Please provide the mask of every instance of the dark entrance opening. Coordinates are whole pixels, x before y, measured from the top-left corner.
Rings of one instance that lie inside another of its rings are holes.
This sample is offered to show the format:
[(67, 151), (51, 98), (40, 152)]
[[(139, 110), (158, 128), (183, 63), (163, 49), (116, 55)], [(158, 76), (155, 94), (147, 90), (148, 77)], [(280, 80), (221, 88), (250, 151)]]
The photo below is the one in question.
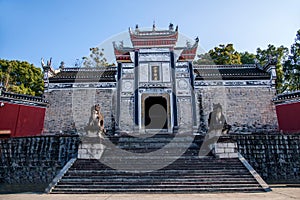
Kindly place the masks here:
[(167, 101), (165, 98), (161, 97), (147, 97), (149, 98), (145, 99), (145, 119), (144, 121), (145, 129), (167, 129), (168, 127), (168, 122), (167, 105)]

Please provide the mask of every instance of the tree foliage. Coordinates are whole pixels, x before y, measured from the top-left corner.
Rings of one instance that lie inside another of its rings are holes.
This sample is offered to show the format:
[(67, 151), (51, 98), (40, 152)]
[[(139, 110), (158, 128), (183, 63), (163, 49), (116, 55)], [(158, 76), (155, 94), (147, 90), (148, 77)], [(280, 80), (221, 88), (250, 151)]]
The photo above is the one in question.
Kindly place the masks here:
[(86, 67), (107, 67), (112, 65), (107, 62), (107, 60), (104, 55), (104, 49), (100, 49), (97, 47), (92, 47), (94, 48), (90, 48), (90, 53), (89, 57), (83, 57), (83, 66)]
[(44, 88), (43, 77), (42, 70), (39, 68), (25, 61), (21, 61), (13, 60), (11, 61), (0, 59), (0, 80), (6, 90), (12, 92), (36, 96), (40, 96), (43, 94)]
[(219, 65), (238, 64), (242, 64), (240, 54), (234, 49), (233, 44), (229, 44), (225, 45), (224, 44), (220, 44), (219, 47), (216, 47), (208, 52), (215, 64)]
[(277, 76), (276, 87), (278, 92), (280, 93), (284, 91), (286, 89), (283, 83), (284, 82), (283, 65), (286, 60), (288, 53), (288, 48), (283, 46), (277, 47), (276, 47), (273, 45), (269, 44), (267, 48), (262, 50), (261, 48), (257, 48), (257, 52), (256, 57), (258, 60), (261, 66), (263, 66), (267, 63), (271, 56), (272, 58), (276, 57), (277, 59), (277, 63), (276, 68)]
[(195, 62), (194, 60), (194, 64), (205, 65), (214, 65), (212, 64), (219, 65), (240, 64), (242, 64), (241, 59), (241, 55), (234, 49), (233, 44), (229, 44), (225, 45), (223, 44), (221, 44), (217, 47), (215, 47), (208, 52), (203, 54), (197, 55), (198, 58)]
[(256, 55), (248, 52), (247, 51), (245, 52), (240, 53), (241, 59), (241, 63), (244, 64), (255, 64), (256, 62)]
[[(248, 52), (238, 52), (234, 49), (233, 44), (221, 45), (210, 50), (206, 53), (196, 56), (199, 58), (193, 64), (210, 65), (214, 64), (218, 65), (237, 64), (259, 64), (262, 66), (266, 65), (271, 56), (272, 58), (276, 57), (278, 62), (276, 66), (277, 78), (277, 82), (276, 84), (278, 92), (282, 92), (286, 89), (295, 89), (299, 88), (296, 83), (299, 83), (299, 79), (295, 78), (299, 75), (299, 58), (300, 32), (298, 32), (295, 44), (292, 47), (291, 54), (288, 58), (288, 48), (282, 46), (276, 47), (270, 43), (266, 49), (257, 48), (256, 55)], [(285, 80), (289, 80), (290, 84), (295, 85), (289, 88), (285, 82)], [(288, 59), (289, 63), (284, 64)]]
[(283, 66), (283, 70), (285, 79), (285, 84), (287, 89), (291, 91), (296, 90), (300, 90), (300, 28), (297, 32), (295, 40), (295, 43), (291, 46), (290, 53), (290, 54), (285, 62)]
[(203, 65), (213, 65), (215, 64), (212, 58), (211, 58), (209, 53), (205, 53), (203, 54), (197, 55), (198, 58), (195, 62), (194, 60), (194, 64)]

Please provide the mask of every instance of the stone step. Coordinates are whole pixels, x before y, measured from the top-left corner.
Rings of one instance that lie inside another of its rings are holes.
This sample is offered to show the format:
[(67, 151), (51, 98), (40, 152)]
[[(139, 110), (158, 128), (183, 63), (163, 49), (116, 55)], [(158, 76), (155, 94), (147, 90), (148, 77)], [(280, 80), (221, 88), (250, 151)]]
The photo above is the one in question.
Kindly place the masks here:
[[(200, 158), (197, 156), (187, 156), (181, 157), (175, 156), (177, 157), (170, 157), (173, 158), (177, 158), (176, 163), (178, 162), (185, 161), (192, 161), (194, 164), (194, 162), (208, 164), (213, 164), (213, 165), (222, 163), (228, 165), (234, 164), (242, 165), (238, 159), (234, 158), (219, 159), (212, 157)], [(99, 161), (101, 160), (95, 159), (77, 159), (73, 166), (77, 164), (81, 165), (84, 164), (94, 164), (94, 163), (103, 165), (104, 164)], [(147, 158), (161, 158), (164, 156), (147, 156)], [(136, 156), (132, 157), (135, 158), (139, 158)], [(116, 154), (115, 157), (118, 157)], [(127, 157), (125, 158), (129, 158), (131, 157)]]
[[(101, 159), (77, 159), (76, 161), (52, 190), (51, 193), (133, 193), (137, 192), (174, 193), (209, 192), (245, 192), (264, 191), (253, 176), (238, 158), (219, 159), (214, 157), (210, 154), (204, 158), (198, 156), (201, 145), (203, 141), (203, 136), (198, 136), (194, 137), (185, 135), (177, 136), (165, 134), (159, 134), (152, 137), (146, 138), (141, 138), (123, 135), (119, 137), (106, 138), (102, 141), (105, 146)], [(149, 164), (154, 169), (159, 169), (154, 171), (146, 171)], [(93, 148), (99, 144), (84, 144)], [(128, 152), (120, 153), (116, 147)], [(184, 150), (181, 154), (177, 155), (180, 149)], [(94, 140), (90, 138), (86, 142), (93, 142)], [(118, 168), (119, 166), (123, 171), (112, 168)], [(111, 141), (114, 145), (110, 146)], [(165, 163), (167, 166), (161, 165)]]
[(202, 184), (214, 184), (233, 183), (231, 184), (238, 183), (256, 183), (253, 177), (245, 178), (245, 176), (242, 180), (241, 177), (232, 178), (228, 177), (218, 178), (209, 177), (200, 179), (196, 177), (183, 177), (182, 178), (170, 177), (166, 179), (156, 179), (152, 177), (141, 177), (137, 179), (138, 178), (126, 177), (102, 178), (97, 178), (99, 179), (93, 178), (94, 179), (81, 177), (79, 178), (72, 178), (74, 177), (62, 179), (58, 184), (58, 185), (65, 184), (94, 184), (103, 183), (107, 184), (122, 183), (122, 184), (127, 183), (137, 183), (142, 184), (159, 183), (163, 184), (164, 183), (172, 183), (177, 182), (175, 183)]
[(101, 175), (106, 174), (127, 175), (135, 175), (139, 176), (146, 175), (152, 176), (159, 175), (170, 175), (174, 174), (178, 175), (193, 174), (197, 175), (200, 174), (228, 174), (230, 175), (246, 173), (248, 171), (245, 169), (218, 169), (210, 170), (206, 169), (190, 170), (191, 169), (182, 170), (176, 169), (178, 170), (164, 170), (152, 172), (144, 172), (146, 173), (140, 172), (134, 173), (118, 171), (116, 170), (80, 170), (72, 169), (67, 172), (66, 176), (70, 175), (71, 176), (75, 174), (84, 176), (89, 175)]
[(63, 193), (68, 194), (76, 194), (80, 193), (82, 194), (103, 193), (191, 193), (196, 192), (194, 193), (203, 192), (235, 192), (263, 192), (263, 189), (259, 187), (255, 187), (245, 186), (246, 187), (228, 188), (224, 188), (218, 187), (214, 188), (210, 187), (205, 188), (199, 187), (194, 187), (182, 188), (178, 187), (174, 188), (142, 188), (117, 188), (119, 189), (112, 188), (107, 188), (103, 189), (99, 188), (89, 188), (85, 189), (79, 188), (58, 188), (54, 189), (51, 193), (55, 194), (59, 194)]
[[(208, 164), (204, 163), (192, 163), (192, 161), (188, 161), (184, 162), (183, 161), (181, 162), (177, 162), (165, 167), (165, 168), (162, 169), (170, 169), (174, 168), (179, 169), (225, 169), (237, 169), (244, 168), (243, 166), (235, 164), (230, 165), (221, 163), (217, 165)], [(120, 163), (128, 165), (134, 163), (134, 166), (142, 165), (148, 161), (150, 160), (152, 165), (154, 166), (155, 165), (155, 161), (160, 162), (165, 161), (165, 159), (116, 159), (109, 159), (109, 161), (116, 161), (116, 163)], [(105, 165), (96, 164), (92, 164), (85, 167), (80, 165), (76, 165), (72, 168), (77, 169), (104, 169), (109, 168)], [(119, 162), (122, 161), (124, 162)], [(114, 162), (109, 162), (112, 163)]]
[[(135, 157), (126, 157), (110, 158), (112, 159), (107, 158), (108, 161), (109, 160), (117, 160), (115, 161), (122, 160), (142, 161), (144, 160), (163, 161), (173, 159), (171, 160), (175, 160), (170, 166), (178, 166), (187, 165), (203, 167), (207, 166), (210, 167), (235, 167), (242, 166), (241, 163), (231, 162), (227, 163), (221, 162), (213, 163), (211, 162), (207, 163), (200, 161), (199, 161), (192, 159), (181, 160), (177, 160), (176, 161), (176, 157), (166, 157), (168, 158), (158, 157), (147, 156), (143, 157), (139, 157), (141, 158)], [(106, 166), (103, 161), (105, 161), (106, 159), (101, 159), (103, 160), (99, 160), (98, 163), (76, 163), (72, 166), (80, 166), (85, 165), (89, 166), (102, 167), (100, 166), (106, 167)], [(139, 163), (143, 164), (142, 162)]]
[[(253, 187), (259, 187), (259, 184), (255, 183), (243, 183), (233, 184), (235, 183), (227, 184), (228, 183), (224, 184), (214, 183), (216, 184), (209, 183), (211, 184), (201, 183), (201, 182), (196, 184), (186, 183), (176, 182), (178, 183), (170, 183), (166, 182), (168, 183), (156, 183), (142, 184), (138, 183), (134, 184), (130, 183), (126, 184), (127, 183), (115, 184), (114, 183), (108, 184), (107, 183), (101, 184), (91, 184), (87, 185), (79, 184), (75, 187), (78, 188), (86, 188), (90, 189), (95, 188), (106, 189), (106, 188), (110, 189), (127, 188), (127, 189), (134, 188), (136, 189), (141, 188), (145, 189), (148, 188), (166, 188), (164, 189), (171, 188), (190, 188), (194, 187), (196, 188), (200, 186), (203, 188), (231, 188), (248, 187), (246, 186)], [(73, 184), (67, 185), (69, 184), (63, 184), (58, 186), (61, 188), (74, 188)]]
[[(196, 165), (194, 166), (179, 166), (175, 169), (174, 167), (169, 167), (171, 166), (166, 167), (165, 170), (177, 170), (173, 173), (177, 173), (181, 172), (184, 173), (184, 171), (190, 170), (187, 172), (191, 173), (202, 172), (209, 173), (210, 171), (214, 173), (215, 172), (223, 170), (224, 172), (235, 171), (238, 173), (246, 172), (247, 170), (239, 166), (235, 168), (234, 167), (211, 167), (207, 166), (206, 168), (200, 167)], [(144, 165), (131, 165), (137, 167), (138, 167), (136, 171), (132, 170), (133, 168), (130, 166), (125, 166), (121, 169), (120, 170), (116, 170), (111, 168), (99, 167), (90, 166), (86, 167), (75, 167), (70, 170), (70, 172), (72, 172), (76, 170), (78, 171), (83, 170), (101, 170), (107, 172), (105, 173), (109, 173), (108, 169), (109, 170), (122, 171), (126, 171), (126, 169), (130, 169), (129, 172), (132, 171), (137, 173), (148, 172), (152, 170), (137, 170), (139, 169), (143, 169), (140, 167)], [(161, 165), (152, 165), (152, 166), (154, 169), (160, 166)], [(171, 173), (169, 172), (162, 172), (165, 173)]]
[(252, 177), (248, 175), (244, 175), (238, 176), (239, 175), (232, 176), (234, 175), (229, 175), (219, 174), (214, 176), (212, 175), (191, 175), (193, 174), (184, 177), (168, 176), (161, 177), (157, 176), (155, 176), (150, 178), (141, 176), (140, 177), (136, 176), (137, 177), (123, 176), (96, 176), (92, 178), (90, 177), (80, 176), (76, 176), (64, 177), (63, 181), (72, 181), (76, 180), (76, 181), (81, 179), (88, 182), (91, 181), (95, 181), (95, 182), (104, 180), (109, 181), (114, 181), (125, 180), (126, 182), (126, 178), (129, 181), (133, 180), (137, 181), (140, 180), (144, 181), (145, 180), (158, 181), (158, 182), (166, 180), (173, 180), (184, 181), (186, 180), (203, 182), (210, 181), (223, 181), (228, 179), (234, 181), (236, 181), (236, 183), (243, 182), (245, 178), (245, 180), (249, 180), (254, 177)]
[[(178, 157), (178, 152), (177, 154), (176, 148), (164, 148), (162, 151), (161, 148), (148, 148), (142, 149), (144, 148), (127, 149), (123, 148), (119, 148), (117, 151), (121, 150), (131, 152), (129, 153), (140, 154), (155, 153), (158, 151), (165, 152), (169, 152), (170, 155), (171, 153), (175, 154), (173, 155)], [(104, 152), (103, 157), (108, 156), (110, 156), (114, 155), (117, 157), (119, 156), (115, 150), (116, 149), (110, 149), (106, 148), (101, 150)], [(198, 156), (199, 154), (199, 149), (186, 149), (184, 153), (187, 155), (194, 156)], [(161, 154), (164, 155), (165, 153)], [(97, 150), (97, 148), (94, 149)], [(91, 149), (93, 149), (92, 147)]]

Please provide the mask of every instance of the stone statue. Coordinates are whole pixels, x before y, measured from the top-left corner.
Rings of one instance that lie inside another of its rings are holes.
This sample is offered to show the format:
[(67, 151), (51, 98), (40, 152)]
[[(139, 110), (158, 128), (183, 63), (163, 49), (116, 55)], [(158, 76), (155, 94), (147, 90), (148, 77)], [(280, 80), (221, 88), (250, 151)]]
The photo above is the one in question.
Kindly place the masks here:
[(208, 133), (213, 132), (220, 132), (222, 135), (227, 134), (231, 127), (231, 126), (227, 124), (225, 117), (222, 112), (222, 107), (219, 103), (217, 104), (213, 104), (213, 110), (214, 111), (210, 112), (208, 122)]
[(217, 104), (213, 104), (213, 111), (209, 113), (208, 126), (208, 131), (203, 142), (199, 151), (199, 156), (201, 157), (206, 156), (210, 153), (214, 146), (218, 141), (220, 136), (225, 135), (230, 131), (231, 126), (227, 124), (225, 117), (222, 112), (222, 107), (219, 103)]
[(100, 110), (101, 110), (101, 108), (99, 104), (95, 104), (97, 105), (92, 106), (91, 111), (91, 116), (89, 122), (89, 126), (93, 127), (97, 127), (98, 130), (99, 128), (100, 133), (105, 133), (104, 124), (104, 117)]

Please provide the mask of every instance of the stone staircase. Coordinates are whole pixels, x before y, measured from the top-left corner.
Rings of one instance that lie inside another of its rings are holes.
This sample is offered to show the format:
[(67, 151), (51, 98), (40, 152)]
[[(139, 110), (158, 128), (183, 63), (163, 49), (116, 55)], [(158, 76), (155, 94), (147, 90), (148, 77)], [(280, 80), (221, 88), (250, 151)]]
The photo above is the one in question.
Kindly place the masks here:
[[(180, 193), (203, 192), (256, 192), (265, 190), (238, 158), (230, 158), (222, 159), (214, 157), (211, 153), (208, 156), (198, 157), (199, 151), (204, 138), (200, 136), (193, 137), (186, 135), (178, 136), (162, 134), (162, 135), (157, 134), (152, 137), (146, 138), (133, 137), (127, 135), (119, 137), (115, 137), (105, 138), (104, 143), (106, 148), (102, 155), (101, 159), (77, 159), (64, 174), (48, 191), (52, 193), (141, 193), (149, 192), (158, 193)], [(183, 154), (177, 155), (182, 150)]]

